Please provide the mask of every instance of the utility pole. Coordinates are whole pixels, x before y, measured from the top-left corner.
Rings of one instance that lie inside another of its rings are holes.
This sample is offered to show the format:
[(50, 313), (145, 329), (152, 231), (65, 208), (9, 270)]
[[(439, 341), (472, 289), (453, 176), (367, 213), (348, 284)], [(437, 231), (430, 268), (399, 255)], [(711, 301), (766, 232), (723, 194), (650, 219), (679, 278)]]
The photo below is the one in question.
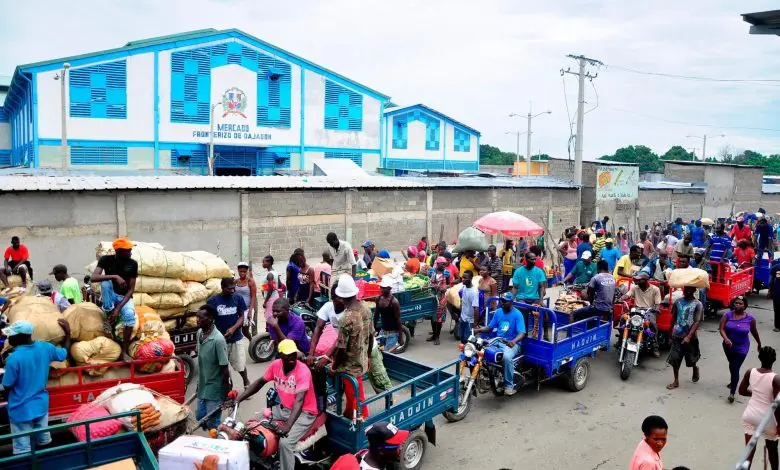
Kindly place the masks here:
[(561, 75), (567, 74), (576, 75), (578, 78), (578, 96), (577, 119), (577, 128), (575, 148), (574, 183), (580, 185), (582, 184), (582, 160), (584, 125), (585, 83), (585, 79), (593, 80), (598, 77), (598, 73), (592, 74), (585, 69), (587, 65), (599, 67), (604, 64), (601, 61), (580, 55), (573, 55), (569, 54), (567, 57), (578, 61), (579, 68), (577, 72), (572, 72), (569, 67), (565, 70), (561, 69)]
[[(516, 161), (517, 165), (514, 166), (519, 166), (520, 158), (520, 136), (525, 133), (523, 133), (518, 130), (519, 131), (508, 131), (504, 133), (507, 134), (511, 134), (516, 136)], [(514, 175), (512, 176), (516, 176), (518, 175)]]
[[(508, 117), (525, 117), (527, 120), (527, 129), (526, 133), (527, 137), (526, 146), (526, 176), (530, 176), (531, 172), (531, 138), (532, 134), (531, 125), (532, 119), (541, 115), (546, 114), (551, 114), (550, 110), (536, 114), (532, 114), (532, 104), (533, 103), (529, 102), (529, 111), (527, 116), (523, 116), (516, 113), (511, 113)], [(519, 161), (519, 133), (518, 135), (518, 163)]]
[[(706, 150), (708, 135), (704, 134), (703, 136), (689, 135), (685, 137), (690, 138), (694, 138), (702, 140), (703, 145), (702, 146), (702, 161), (706, 161)], [(719, 134), (721, 135), (709, 136), (712, 137), (726, 137), (725, 134)]]

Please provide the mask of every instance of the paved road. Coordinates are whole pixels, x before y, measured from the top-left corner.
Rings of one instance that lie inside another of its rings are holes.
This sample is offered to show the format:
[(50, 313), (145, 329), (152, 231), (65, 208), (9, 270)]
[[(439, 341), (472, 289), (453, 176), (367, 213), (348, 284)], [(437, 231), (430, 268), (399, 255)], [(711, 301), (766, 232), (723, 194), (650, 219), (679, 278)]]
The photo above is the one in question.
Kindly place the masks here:
[[(648, 414), (658, 414), (666, 418), (670, 426), (669, 442), (662, 455), (667, 469), (682, 464), (694, 470), (731, 469), (743, 447), (741, 421), (746, 399), (739, 396), (734, 404), (726, 403), (728, 370), (715, 320), (707, 320), (700, 330), (702, 357), (700, 364), (702, 377), (699, 383), (693, 384), (690, 379), (690, 369), (681, 369), (681, 388), (669, 392), (665, 387), (672, 379), (672, 372), (664, 359), (644, 358), (627, 383), (620, 380), (614, 350), (600, 355), (592, 363), (590, 379), (584, 391), (572, 393), (552, 383), (542, 386), (541, 390), (526, 389), (512, 397), (495, 397), (491, 394), (479, 395), (469, 415), (462, 422), (450, 424), (440, 417), (436, 418), (438, 447), (428, 446), (424, 468), (542, 469), (615, 470), (627, 468), (633, 449), (641, 437), (640, 423)], [(456, 342), (450, 335), (438, 347), (424, 341), (430, 327), (421, 325), (405, 356), (432, 365), (441, 365), (457, 356)], [(765, 345), (780, 347), (780, 336), (772, 331), (771, 301), (753, 294), (749, 311), (757, 318), (759, 331)], [(261, 392), (241, 410), (245, 414), (262, 409), (265, 393)], [(250, 378), (258, 377), (266, 367), (262, 363), (249, 366)], [(754, 367), (758, 364), (754, 345), (745, 367)]]

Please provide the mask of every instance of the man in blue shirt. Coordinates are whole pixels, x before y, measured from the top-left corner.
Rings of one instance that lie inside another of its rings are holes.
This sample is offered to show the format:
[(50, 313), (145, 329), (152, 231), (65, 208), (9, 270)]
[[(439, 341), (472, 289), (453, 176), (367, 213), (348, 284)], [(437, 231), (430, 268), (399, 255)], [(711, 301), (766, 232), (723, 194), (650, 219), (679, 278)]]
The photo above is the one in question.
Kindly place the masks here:
[(610, 272), (613, 271), (618, 260), (620, 259), (621, 255), (620, 251), (614, 247), (614, 241), (611, 237), (605, 240), (605, 248), (602, 249), (599, 255), (599, 259), (606, 261)]
[(495, 345), (503, 350), (503, 361), (504, 391), (507, 396), (511, 396), (515, 394), (516, 390), (514, 382), (514, 359), (520, 350), (520, 344), (526, 333), (526, 328), (524, 319), (521, 313), (512, 304), (513, 295), (507, 292), (502, 295), (501, 309), (495, 311), (494, 316), (486, 327), (479, 328), (474, 330), (475, 333), (482, 332), (491, 332), (495, 331), (498, 337), (503, 338), (504, 341), (495, 342)]
[[(728, 262), (732, 247), (732, 240), (725, 232), (725, 227), (721, 224), (717, 226), (715, 233), (710, 238), (708, 246), (705, 253), (705, 259), (708, 255), (710, 260), (713, 263)], [(711, 266), (713, 267), (713, 278), (717, 279), (722, 271), (720, 268), (719, 264)]]
[(217, 310), (217, 316), (215, 320), (215, 327), (224, 335), (227, 345), (229, 362), (231, 366), (242, 378), (245, 388), (250, 384), (246, 369), (246, 358), (248, 343), (242, 332), (244, 317), (247, 307), (242, 297), (235, 293), (236, 287), (234, 278), (223, 278), (221, 282), (222, 292), (206, 302)]
[(683, 236), (683, 223), (682, 218), (677, 217), (672, 227), (672, 233), (676, 238), (681, 239)]
[(536, 255), (530, 251), (525, 254), (525, 263), (516, 269), (512, 277), (512, 291), (516, 300), (528, 304), (540, 304), (546, 292), (547, 277), (543, 270), (535, 266), (536, 260)]
[(586, 251), (593, 253), (593, 247), (589, 242), (589, 238), (588, 234), (584, 232), (580, 234), (580, 238), (581, 242), (577, 247), (577, 256), (578, 260), (582, 258), (582, 254)]
[(761, 217), (758, 221), (753, 234), (754, 238), (754, 244), (756, 247), (756, 252), (759, 263), (763, 258), (764, 251), (768, 251), (770, 261), (773, 257), (773, 245), (774, 231), (767, 221), (765, 217)]
[(692, 242), (693, 246), (697, 248), (704, 248), (706, 240), (706, 234), (700, 220), (696, 220), (694, 228), (691, 230)]
[[(64, 319), (59, 319), (58, 323), (65, 332), (65, 348), (59, 348), (47, 342), (31, 340), (34, 327), (29, 321), (18, 321), (2, 331), (8, 338), (8, 342), (13, 348), (6, 362), (2, 384), (8, 395), (7, 409), (12, 433), (18, 433), (48, 427), (49, 394), (46, 389), (50, 364), (52, 362), (65, 360), (70, 346), (70, 326)], [(13, 454), (29, 453), (31, 449), (30, 435), (13, 439)], [(52, 440), (49, 432), (33, 434), (36, 439), (36, 447), (48, 445)]]

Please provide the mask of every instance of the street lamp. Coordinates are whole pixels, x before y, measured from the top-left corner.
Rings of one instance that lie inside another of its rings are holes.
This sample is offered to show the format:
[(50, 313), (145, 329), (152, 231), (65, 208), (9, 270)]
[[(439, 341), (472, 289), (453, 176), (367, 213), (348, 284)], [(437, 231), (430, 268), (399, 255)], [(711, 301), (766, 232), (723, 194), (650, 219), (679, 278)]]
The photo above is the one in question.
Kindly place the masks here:
[[(699, 139), (703, 141), (702, 154), (702, 161), (706, 161), (706, 148), (708, 136), (705, 133), (703, 136), (689, 135), (685, 137), (690, 138), (695, 138)], [(710, 138), (715, 137), (726, 137), (725, 134), (719, 134), (721, 135), (709, 136)]]
[[(527, 157), (526, 166), (526, 176), (530, 176), (531, 170), (531, 140), (532, 134), (531, 125), (532, 119), (541, 115), (546, 114), (551, 114), (550, 110), (546, 111), (533, 115), (531, 111), (531, 104), (529, 101), (529, 111), (527, 115), (522, 115), (514, 113), (509, 114), (509, 117), (527, 118), (527, 140), (526, 159)], [(519, 149), (518, 152), (519, 155)]]
[(216, 107), (222, 105), (222, 101), (215, 103), (211, 106), (210, 117), (209, 147), (208, 158), (208, 166), (209, 176), (214, 176), (214, 166), (213, 145), (214, 123), (215, 118), (214, 115), (214, 111)]

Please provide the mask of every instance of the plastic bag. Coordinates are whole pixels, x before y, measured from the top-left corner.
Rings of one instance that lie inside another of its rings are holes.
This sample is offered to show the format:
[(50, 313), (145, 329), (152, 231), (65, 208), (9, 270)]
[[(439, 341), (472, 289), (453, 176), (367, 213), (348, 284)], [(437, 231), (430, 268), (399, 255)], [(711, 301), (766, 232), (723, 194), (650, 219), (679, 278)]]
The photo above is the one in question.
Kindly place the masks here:
[(457, 243), (453, 251), (459, 253), (470, 250), (481, 251), (487, 251), (489, 244), (486, 235), (475, 227), (468, 227), (459, 234)]
[(105, 336), (104, 327), (104, 315), (101, 308), (94, 304), (87, 302), (72, 305), (62, 313), (65, 319), (69, 324), (71, 331), (71, 338), (75, 341), (89, 341), (98, 337)]
[[(110, 419), (91, 423), (89, 429), (90, 438), (95, 439), (107, 437), (117, 434), (121, 431), (123, 427), (122, 422), (118, 419)], [(110, 415), (109, 411), (103, 406), (90, 403), (82, 405), (67, 419), (67, 423), (105, 417)], [(83, 442), (87, 440), (87, 436), (86, 425), (71, 427), (70, 430), (79, 441)]]
[(338, 330), (330, 324), (327, 324), (323, 330), (318, 343), (315, 349), (315, 355), (320, 356), (325, 355), (332, 356), (336, 346), (336, 342), (338, 338)]
[[(131, 343), (129, 348), (131, 356), (136, 360), (145, 360), (161, 358), (170, 358), (174, 353), (175, 347), (173, 343), (170, 339), (162, 338), (141, 340)], [(152, 373), (159, 372), (164, 365), (164, 362), (154, 362), (137, 367), (139, 371), (145, 373)]]

